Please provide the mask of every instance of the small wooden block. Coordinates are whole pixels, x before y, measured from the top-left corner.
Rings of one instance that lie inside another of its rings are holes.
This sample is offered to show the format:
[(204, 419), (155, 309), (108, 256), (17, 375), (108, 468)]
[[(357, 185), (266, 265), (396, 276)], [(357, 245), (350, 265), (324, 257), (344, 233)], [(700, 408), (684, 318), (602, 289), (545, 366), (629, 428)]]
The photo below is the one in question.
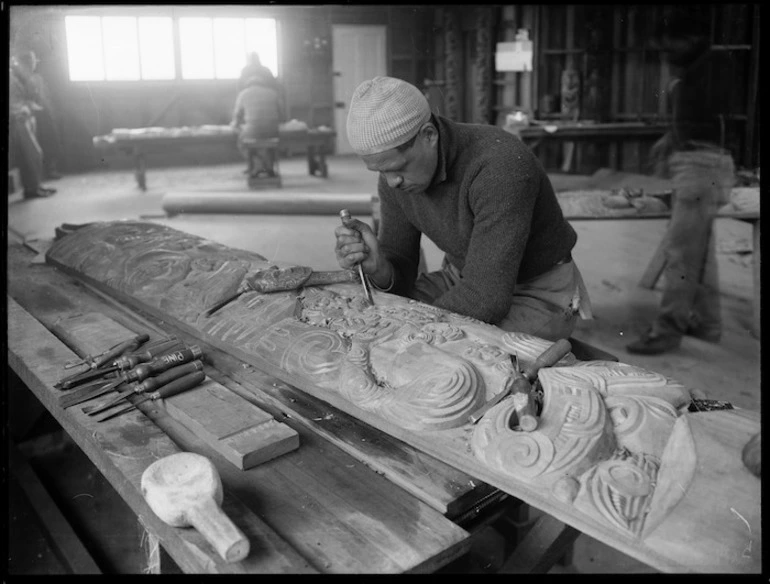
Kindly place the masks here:
[(299, 437), (296, 431), (277, 421), (268, 414), (213, 380), (207, 379), (201, 386), (166, 399), (165, 404), (169, 415), (203, 439), (237, 467), (245, 470), (299, 448)]
[[(130, 330), (101, 313), (93, 312), (66, 319), (56, 323), (50, 330), (66, 344), (80, 355), (84, 356), (88, 354), (95, 355), (106, 351), (119, 342), (130, 339), (139, 333)], [(74, 369), (70, 372), (79, 371)]]

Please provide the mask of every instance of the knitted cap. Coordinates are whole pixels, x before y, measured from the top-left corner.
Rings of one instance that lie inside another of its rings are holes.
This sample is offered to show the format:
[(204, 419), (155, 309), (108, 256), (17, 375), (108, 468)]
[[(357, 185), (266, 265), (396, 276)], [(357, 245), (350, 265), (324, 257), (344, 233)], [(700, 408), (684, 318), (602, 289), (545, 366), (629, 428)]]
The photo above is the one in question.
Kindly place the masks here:
[(424, 123), (430, 120), (431, 112), (427, 100), (418, 88), (402, 80), (390, 77), (378, 76), (359, 85), (353, 94), (347, 119), (347, 135), (353, 150), (360, 155), (376, 154), (396, 147), (410, 140)]

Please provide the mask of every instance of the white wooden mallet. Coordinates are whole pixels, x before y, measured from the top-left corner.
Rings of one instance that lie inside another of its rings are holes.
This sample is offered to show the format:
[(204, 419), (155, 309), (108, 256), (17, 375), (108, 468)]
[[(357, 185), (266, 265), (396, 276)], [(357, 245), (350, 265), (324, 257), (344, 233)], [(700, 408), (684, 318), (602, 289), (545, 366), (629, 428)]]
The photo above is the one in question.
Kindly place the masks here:
[(195, 527), (225, 560), (230, 563), (241, 561), (248, 555), (250, 546), (248, 539), (222, 511), (223, 491), (220, 477), (213, 463), (206, 457), (193, 453), (182, 452), (165, 457), (152, 463), (144, 472), (141, 479), (141, 492), (155, 514), (168, 524), (175, 527)]

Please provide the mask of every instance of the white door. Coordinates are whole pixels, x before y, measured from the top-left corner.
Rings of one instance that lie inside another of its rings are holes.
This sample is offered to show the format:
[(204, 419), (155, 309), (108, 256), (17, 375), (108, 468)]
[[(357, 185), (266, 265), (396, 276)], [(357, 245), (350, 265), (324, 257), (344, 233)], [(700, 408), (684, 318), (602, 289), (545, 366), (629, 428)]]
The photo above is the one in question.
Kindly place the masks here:
[(332, 39), (335, 111), (336, 154), (353, 154), (352, 149), (347, 138), (346, 123), (351, 98), (354, 91), (359, 84), (376, 76), (383, 76), (387, 74), (386, 55), (386, 25), (332, 25)]

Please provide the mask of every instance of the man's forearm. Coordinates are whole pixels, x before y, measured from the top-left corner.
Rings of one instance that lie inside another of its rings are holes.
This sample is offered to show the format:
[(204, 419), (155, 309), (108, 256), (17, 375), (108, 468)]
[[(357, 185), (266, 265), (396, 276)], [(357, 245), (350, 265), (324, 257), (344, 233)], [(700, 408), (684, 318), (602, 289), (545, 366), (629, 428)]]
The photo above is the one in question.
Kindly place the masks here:
[(381, 255), (378, 262), (378, 267), (376, 271), (369, 275), (370, 280), (378, 289), (386, 291), (392, 289), (394, 282), (394, 269), (390, 261)]

